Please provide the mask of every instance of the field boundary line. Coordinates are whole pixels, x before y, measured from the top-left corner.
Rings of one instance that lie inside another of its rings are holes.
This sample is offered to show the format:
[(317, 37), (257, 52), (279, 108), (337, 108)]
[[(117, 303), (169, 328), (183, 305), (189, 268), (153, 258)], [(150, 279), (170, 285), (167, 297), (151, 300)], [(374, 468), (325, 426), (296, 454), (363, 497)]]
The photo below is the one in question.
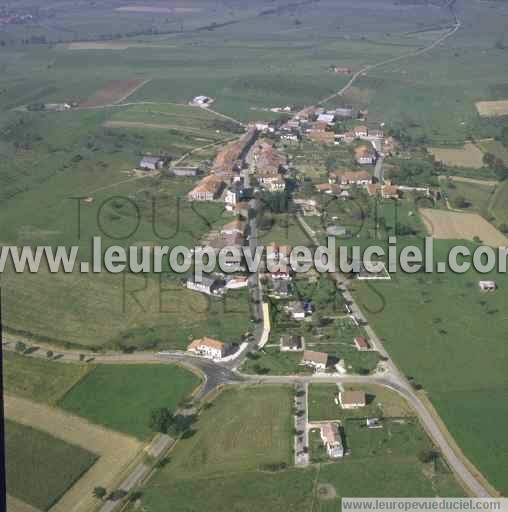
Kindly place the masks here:
[(143, 450), (144, 443), (134, 438), (121, 433), (109, 430), (104, 427), (93, 424), (82, 418), (68, 413), (62, 410), (11, 395), (5, 394), (4, 398), (6, 418), (45, 432), (56, 438), (83, 448), (97, 455), (98, 459), (64, 494), (56, 504), (51, 507), (50, 512), (84, 512), (95, 506), (95, 500), (92, 494), (93, 488), (99, 483), (106, 488), (115, 483), (117, 475), (133, 461)]

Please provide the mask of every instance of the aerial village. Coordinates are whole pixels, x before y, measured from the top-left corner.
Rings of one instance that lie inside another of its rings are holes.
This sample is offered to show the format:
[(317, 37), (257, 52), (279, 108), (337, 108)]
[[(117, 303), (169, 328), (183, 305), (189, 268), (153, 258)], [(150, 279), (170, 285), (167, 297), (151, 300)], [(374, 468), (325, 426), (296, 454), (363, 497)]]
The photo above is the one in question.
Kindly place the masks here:
[[(313, 270), (296, 275), (288, 264), (293, 246), (306, 243), (316, 245), (328, 236), (343, 238), (354, 236), (354, 229), (346, 220), (351, 204), (376, 200), (398, 202), (405, 193), (414, 192), (429, 196), (436, 192), (429, 187), (405, 187), (384, 176), (383, 159), (399, 151), (398, 140), (384, 134), (381, 126), (370, 128), (367, 121), (368, 112), (356, 112), (350, 107), (339, 107), (331, 111), (320, 107), (309, 107), (294, 113), (291, 107), (275, 109), (286, 116), (284, 122), (250, 124), (238, 138), (220, 147), (212, 162), (174, 163), (165, 156), (143, 155), (134, 173), (157, 176), (163, 172), (175, 179), (188, 178), (195, 180), (185, 199), (190, 203), (213, 202), (224, 205), (224, 222), (206, 233), (199, 245), (212, 247), (217, 253), (224, 247), (264, 246), (266, 257), (257, 275), (249, 275), (243, 261), (238, 261), (238, 271), (227, 273), (216, 271), (197, 279), (192, 275), (185, 278), (181, 285), (192, 292), (206, 295), (209, 301), (220, 301), (238, 289), (246, 289), (258, 313), (256, 333), (232, 343), (207, 336), (191, 340), (186, 353), (222, 364), (239, 364), (244, 372), (259, 374), (349, 374), (366, 375), (385, 372), (385, 359), (378, 350), (365, 319), (341, 284), (342, 276), (322, 276)], [(350, 449), (344, 446), (345, 433), (339, 421), (321, 422), (315, 425), (305, 420), (306, 400), (300, 400), (298, 390), (295, 396), (295, 463), (304, 465), (309, 462), (308, 441), (301, 433), (316, 431), (327, 457), (333, 460), (345, 456)], [(306, 144), (314, 151), (326, 153), (327, 148), (338, 148), (347, 159), (310, 180), (299, 160), (305, 158)], [(366, 408), (368, 404), (367, 394), (359, 389), (337, 390), (335, 402), (338, 409), (351, 410)], [(390, 279), (387, 270), (377, 271), (363, 263), (359, 271), (346, 278), (355, 280)], [(276, 225), (282, 214), (271, 211), (273, 198), (282, 199), (286, 236), (280, 236)], [(209, 108), (214, 99), (200, 95), (188, 103), (198, 108)], [(379, 419), (369, 410), (366, 428), (383, 428)], [(288, 225), (290, 216), (303, 238), (292, 237)], [(338, 208), (333, 216), (327, 206), (332, 197)], [(276, 263), (277, 270), (271, 271), (269, 263)], [(271, 229), (266, 229), (267, 215), (271, 223)]]

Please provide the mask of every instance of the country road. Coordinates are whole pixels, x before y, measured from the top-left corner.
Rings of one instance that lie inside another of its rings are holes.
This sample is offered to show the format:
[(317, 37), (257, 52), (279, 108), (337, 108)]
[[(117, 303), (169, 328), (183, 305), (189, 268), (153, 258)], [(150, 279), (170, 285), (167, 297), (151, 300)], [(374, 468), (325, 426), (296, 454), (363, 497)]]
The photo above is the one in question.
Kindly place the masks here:
[(360, 76), (364, 75), (368, 72), (383, 66), (397, 62), (405, 59), (422, 55), (429, 52), (443, 42), (455, 34), (460, 29), (461, 25), (460, 20), (456, 19), (452, 28), (442, 36), (427, 46), (411, 52), (395, 57), (390, 58), (376, 63), (367, 65), (356, 72), (353, 75), (346, 85), (336, 92), (319, 101), (319, 105), (326, 103), (336, 97), (344, 95), (354, 84)]

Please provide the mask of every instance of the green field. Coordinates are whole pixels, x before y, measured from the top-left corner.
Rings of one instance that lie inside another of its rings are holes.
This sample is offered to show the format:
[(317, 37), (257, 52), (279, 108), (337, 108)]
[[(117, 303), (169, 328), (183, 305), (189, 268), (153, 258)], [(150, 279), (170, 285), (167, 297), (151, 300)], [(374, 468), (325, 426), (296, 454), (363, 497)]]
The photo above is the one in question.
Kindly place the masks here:
[(55, 404), (74, 386), (94, 368), (83, 364), (64, 364), (26, 356), (22, 356), (12, 352), (3, 351), (3, 388), (5, 392), (35, 401), (51, 404)]
[[(387, 349), (401, 369), (418, 384), (423, 386), (452, 434), (471, 461), (482, 471), (491, 483), (503, 493), (507, 493), (506, 461), (502, 454), (508, 448), (502, 427), (508, 417), (508, 408), (500, 397), (507, 391), (504, 342), (508, 326), (505, 311), (508, 304), (506, 289), (508, 282), (505, 274), (479, 274), (473, 271), (463, 274), (421, 274), (411, 275), (398, 273), (388, 282), (371, 285), (355, 283), (354, 288), (357, 299), (367, 312), (369, 320), (382, 338)], [(482, 295), (477, 288), (479, 279), (495, 279), (499, 288), (495, 294)], [(435, 261), (444, 260), (445, 253), (452, 245), (448, 242), (435, 241)]]
[(152, 433), (148, 424), (151, 411), (158, 408), (167, 407), (174, 412), (182, 401), (189, 397), (200, 381), (198, 377), (189, 371), (174, 365), (150, 364), (148, 365), (103, 365), (99, 366), (66, 394), (59, 402), (59, 406), (68, 411), (111, 429), (120, 431), (144, 440), (149, 439)]
[(447, 193), (451, 206), (457, 209), (463, 209), (469, 211), (475, 211), (486, 217), (489, 215), (489, 207), (495, 193), (495, 187), (489, 184), (483, 185), (476, 183), (470, 183), (448, 180), (442, 186), (442, 190)]
[(7, 420), (5, 424), (5, 448), (7, 492), (13, 496), (43, 511), (49, 510), (54, 503), (64, 494), (71, 485), (82, 476), (95, 461), (97, 456), (79, 447), (67, 443), (41, 431)]
[[(296, 470), (291, 468), (275, 471), (259, 470), (286, 461), (291, 467), (292, 425), (290, 418), (291, 389), (287, 388), (260, 387), (225, 391), (203, 411), (192, 436), (178, 443), (165, 466), (147, 484), (142, 497), (142, 505), (154, 512), (164, 511), (169, 507), (176, 510), (208, 510), (212, 512), (223, 511), (225, 502), (234, 509), (246, 512), (292, 510), (299, 512), (338, 510), (341, 496), (461, 496), (462, 492), (444, 466), (441, 470), (420, 463), (417, 457), (419, 450), (428, 449), (430, 444), (422, 430), (410, 420), (402, 424), (389, 424), (381, 433), (350, 426), (350, 440), (354, 447), (351, 455), (334, 464), (314, 465)], [(336, 498), (324, 500), (318, 492), (319, 484), (330, 484), (336, 493)]]
[(342, 420), (349, 418), (382, 417), (400, 417), (411, 416), (413, 413), (411, 408), (403, 399), (393, 392), (378, 386), (357, 386), (353, 388), (345, 387), (345, 389), (352, 389), (364, 391), (367, 395), (367, 403), (366, 407), (352, 410), (344, 410), (334, 402), (334, 398), (338, 396), (339, 389), (337, 385), (333, 384), (313, 384), (309, 386), (309, 395), (308, 399), (309, 409), (309, 421)]
[(490, 213), (494, 215), (497, 225), (508, 224), (508, 182), (503, 182), (497, 188), (492, 201)]

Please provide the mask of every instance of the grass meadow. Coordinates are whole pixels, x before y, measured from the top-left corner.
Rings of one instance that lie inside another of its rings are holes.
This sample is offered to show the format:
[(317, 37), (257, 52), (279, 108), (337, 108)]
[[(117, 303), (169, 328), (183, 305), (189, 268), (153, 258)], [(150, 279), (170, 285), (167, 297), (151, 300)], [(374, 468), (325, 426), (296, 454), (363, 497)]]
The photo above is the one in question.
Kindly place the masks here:
[[(388, 351), (407, 376), (423, 386), (448, 428), (467, 456), (503, 494), (507, 492), (506, 462), (502, 454), (508, 446), (503, 431), (499, 426), (505, 423), (508, 416), (508, 409), (500, 398), (507, 388), (504, 360), (505, 354), (503, 341), (508, 327), (505, 311), (507, 306), (507, 275), (495, 273), (480, 274), (472, 270), (464, 274), (445, 273), (441, 274), (392, 274), (392, 281), (375, 284), (354, 283), (354, 293), (376, 331), (381, 336)], [(478, 280), (491, 279), (497, 281), (498, 291), (485, 295), (479, 291)], [(445, 255), (452, 244), (446, 241), (435, 241), (435, 261), (444, 261)]]
[(39, 430), (7, 420), (5, 424), (5, 450), (7, 493), (40, 510), (47, 511), (67, 490), (72, 484), (82, 476), (95, 461), (97, 456), (79, 447), (67, 443)]
[(99, 365), (67, 393), (57, 404), (65, 410), (83, 417), (92, 422), (133, 436), (139, 439), (148, 440), (152, 434), (148, 425), (150, 413), (153, 409), (166, 407), (175, 412), (179, 404), (188, 397), (201, 381), (195, 374), (177, 366), (154, 364), (152, 365)]
[[(166, 510), (168, 506), (177, 510), (199, 510), (205, 508), (213, 512), (222, 511), (226, 501), (236, 510), (254, 512), (261, 509), (271, 512), (290, 509), (298, 512), (338, 510), (341, 496), (461, 496), (461, 491), (446, 468), (439, 471), (434, 467), (421, 464), (417, 457), (419, 450), (430, 448), (429, 442), (422, 430), (409, 419), (402, 424), (391, 424), (380, 432), (360, 428), (357, 422), (349, 428), (351, 443), (355, 446), (351, 455), (336, 463), (316, 464), (296, 470), (291, 467), (292, 425), (290, 413), (291, 388), (262, 387), (225, 391), (203, 411), (192, 436), (179, 442), (170, 455), (166, 464), (149, 482), (144, 490), (142, 505), (155, 512)], [(290, 466), (286, 469), (277, 471), (261, 470), (268, 464), (275, 464), (285, 462)], [(324, 498), (318, 491), (323, 484), (333, 489), (335, 496)], [(394, 412), (400, 406), (391, 401)]]
[(3, 351), (3, 386), (4, 392), (35, 401), (54, 405), (74, 386), (90, 372), (94, 367), (83, 364), (63, 364), (42, 359), (24, 356), (8, 351)]

